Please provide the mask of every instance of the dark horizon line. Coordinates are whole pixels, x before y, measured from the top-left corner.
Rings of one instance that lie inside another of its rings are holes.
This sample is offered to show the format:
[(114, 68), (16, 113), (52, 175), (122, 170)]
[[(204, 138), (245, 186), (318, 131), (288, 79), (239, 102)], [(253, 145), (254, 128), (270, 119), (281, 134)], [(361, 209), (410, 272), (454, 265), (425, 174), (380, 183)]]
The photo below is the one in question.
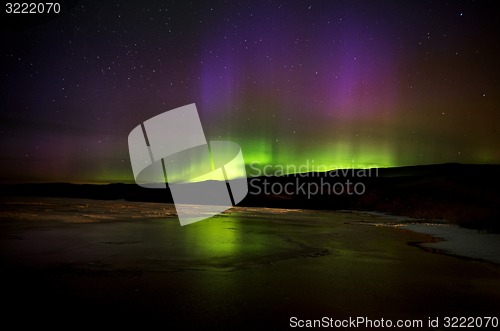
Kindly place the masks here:
[[(279, 178), (289, 176), (311, 174), (321, 174), (334, 173), (338, 171), (343, 171), (347, 170), (351, 173), (357, 171), (370, 171), (376, 169), (378, 174), (381, 170), (383, 172), (389, 172), (397, 170), (405, 170), (444, 167), (500, 167), (500, 164), (492, 163), (468, 163), (449, 162), (445, 163), (426, 164), (414, 165), (409, 165), (390, 167), (357, 168), (340, 168), (323, 171), (317, 171), (299, 172), (287, 174), (267, 176), (263, 175), (259, 176), (250, 176), (246, 179), (252, 178), (267, 177)], [(57, 181), (43, 180), (0, 180), (0, 185), (12, 185), (35, 184), (62, 184), (85, 185), (98, 185), (121, 184), (127, 185), (130, 184), (136, 184), (134, 180), (132, 179), (128, 181), (105, 181), (93, 180), (95, 181), (88, 180), (76, 181), (78, 180), (65, 181), (55, 180)], [(402, 174), (398, 174), (401, 176), (409, 176)]]

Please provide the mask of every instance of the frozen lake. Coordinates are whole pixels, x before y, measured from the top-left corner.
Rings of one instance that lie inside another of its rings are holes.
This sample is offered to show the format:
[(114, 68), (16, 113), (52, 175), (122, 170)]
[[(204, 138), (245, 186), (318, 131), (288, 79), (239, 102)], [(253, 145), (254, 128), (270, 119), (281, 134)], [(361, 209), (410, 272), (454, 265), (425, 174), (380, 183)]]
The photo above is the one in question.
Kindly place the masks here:
[[(475, 246), (480, 245), (451, 226), (411, 224), (412, 220), (373, 213), (257, 208), (233, 208), (221, 215), (183, 227), (178, 224), (172, 204), (45, 198), (11, 198), (1, 200), (0, 217), (0, 264), (3, 284), (7, 284), (3, 297), (9, 304), (4, 316), (19, 320), (18, 312), (27, 312), (40, 318), (57, 310), (73, 320), (81, 320), (80, 313), (85, 312), (85, 320), (92, 321), (94, 316), (114, 322), (123, 320), (124, 316), (142, 321), (158, 319), (167, 326), (178, 327), (189, 321), (189, 326), (252, 329), (264, 324), (280, 329), (287, 328), (290, 315), (315, 319), (331, 315), (340, 318), (362, 315), (377, 318), (421, 318), (426, 320), (429, 316), (465, 316), (497, 313), (500, 300), (500, 271), (496, 265), (461, 259), (441, 254), (431, 254), (412, 245), (442, 245), (448, 241), (436, 242), (429, 234), (445, 239), (457, 246), (457, 240)], [(486, 252), (470, 249), (477, 254), (474, 258), (496, 257), (496, 236), (478, 233), (492, 242)], [(47, 306), (47, 297), (54, 303)]]

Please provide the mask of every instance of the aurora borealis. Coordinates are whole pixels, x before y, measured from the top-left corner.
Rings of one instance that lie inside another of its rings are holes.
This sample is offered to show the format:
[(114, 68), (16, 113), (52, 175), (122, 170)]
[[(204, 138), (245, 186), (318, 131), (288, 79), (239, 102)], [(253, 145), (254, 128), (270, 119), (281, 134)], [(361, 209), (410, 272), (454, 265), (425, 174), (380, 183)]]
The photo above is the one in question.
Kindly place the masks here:
[(157, 114), (196, 102), (207, 140), (229, 140), (240, 144), (246, 162), (267, 165), (300, 165), (314, 160), (315, 165), (333, 167), (400, 166), (451, 162), (470, 163), (500, 163), (500, 134), (498, 130), (500, 103), (499, 85), (500, 31), (494, 2), (478, 1), (258, 1), (248, 4), (242, 1), (205, 1), (201, 2), (167, 1), (74, 1), (64, 5), (61, 15), (36, 24), (14, 25), (14, 18), (3, 15), (0, 106), (1, 181), (132, 182), (133, 178), (127, 148), (127, 136), (134, 127)]

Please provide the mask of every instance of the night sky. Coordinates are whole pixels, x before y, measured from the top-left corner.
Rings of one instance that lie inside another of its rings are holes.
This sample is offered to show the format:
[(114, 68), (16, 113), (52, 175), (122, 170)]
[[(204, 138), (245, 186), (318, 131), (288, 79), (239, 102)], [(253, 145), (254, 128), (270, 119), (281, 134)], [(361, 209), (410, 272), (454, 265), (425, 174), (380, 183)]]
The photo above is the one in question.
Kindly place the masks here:
[(257, 162), (263, 165), (300, 165), (308, 161), (329, 167), (385, 167), (453, 162), (468, 163), (500, 163), (500, 67), (500, 19), (493, 2), (477, 1), (287, 1), (245, 1), (74, 1), (63, 5), (61, 14), (49, 17), (9, 18), (2, 14), (1, 54), (0, 135), (1, 181), (133, 182), (127, 144), (128, 133), (143, 121), (168, 110), (196, 102), (207, 140), (229, 140), (240, 144), (246, 164)]

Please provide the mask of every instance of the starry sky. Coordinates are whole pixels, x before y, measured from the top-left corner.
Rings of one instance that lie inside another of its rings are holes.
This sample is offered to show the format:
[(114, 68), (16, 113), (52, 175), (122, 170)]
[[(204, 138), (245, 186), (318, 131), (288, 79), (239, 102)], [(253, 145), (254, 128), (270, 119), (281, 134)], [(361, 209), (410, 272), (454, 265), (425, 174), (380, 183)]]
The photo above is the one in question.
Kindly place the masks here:
[(470, 163), (500, 163), (500, 66), (500, 25), (493, 1), (253, 1), (89, 1), (64, 1), (59, 15), (8, 15), (2, 12), (1, 48), (0, 135), (1, 181), (56, 181), (101, 183), (134, 181), (126, 143), (129, 132), (140, 123), (162, 112), (196, 102), (207, 140), (229, 140), (240, 144), (247, 165), (300, 165), (307, 162), (328, 167), (387, 167), (451, 162)]

